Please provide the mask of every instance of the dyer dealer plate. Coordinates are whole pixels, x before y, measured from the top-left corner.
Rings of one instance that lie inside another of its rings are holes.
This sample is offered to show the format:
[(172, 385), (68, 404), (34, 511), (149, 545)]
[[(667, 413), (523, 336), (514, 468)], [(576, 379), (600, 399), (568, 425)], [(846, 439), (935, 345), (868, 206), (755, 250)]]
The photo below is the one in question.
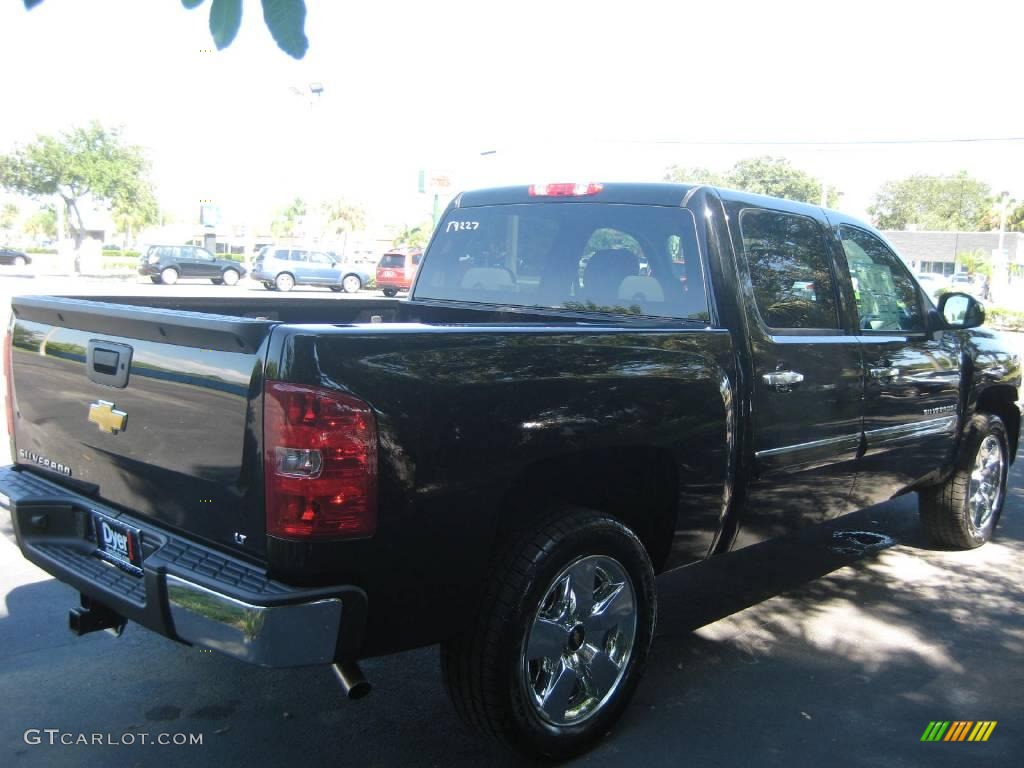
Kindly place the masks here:
[(97, 512), (92, 511), (93, 529), (97, 545), (96, 555), (130, 573), (138, 575), (142, 575), (142, 554), (139, 530)]

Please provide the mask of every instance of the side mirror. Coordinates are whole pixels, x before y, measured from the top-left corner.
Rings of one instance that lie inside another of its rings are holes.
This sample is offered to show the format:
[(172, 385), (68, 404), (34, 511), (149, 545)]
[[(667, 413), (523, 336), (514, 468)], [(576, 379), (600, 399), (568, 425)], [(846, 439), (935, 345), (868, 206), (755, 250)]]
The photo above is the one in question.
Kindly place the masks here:
[(942, 295), (939, 301), (938, 311), (948, 329), (965, 329), (977, 327), (983, 324), (985, 319), (985, 309), (981, 302), (968, 294), (959, 292), (950, 292)]

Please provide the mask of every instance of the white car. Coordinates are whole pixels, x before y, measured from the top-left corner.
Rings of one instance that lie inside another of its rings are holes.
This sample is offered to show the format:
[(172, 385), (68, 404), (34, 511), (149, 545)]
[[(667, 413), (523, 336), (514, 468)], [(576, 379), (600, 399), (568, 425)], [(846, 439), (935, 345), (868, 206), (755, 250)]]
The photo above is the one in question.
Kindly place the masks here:
[(924, 273), (916, 276), (919, 284), (928, 294), (937, 303), (941, 290), (951, 290), (951, 286), (949, 280), (945, 277), (941, 275), (933, 273)]
[(966, 273), (958, 273), (953, 275), (950, 281), (950, 290), (969, 294), (975, 298), (980, 300), (982, 295), (982, 286), (984, 279), (983, 277), (976, 280)]

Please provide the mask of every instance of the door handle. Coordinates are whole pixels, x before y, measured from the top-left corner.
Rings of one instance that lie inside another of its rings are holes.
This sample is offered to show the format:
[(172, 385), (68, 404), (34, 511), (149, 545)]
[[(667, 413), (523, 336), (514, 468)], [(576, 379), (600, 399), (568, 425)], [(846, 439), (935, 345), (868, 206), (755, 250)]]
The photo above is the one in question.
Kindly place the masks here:
[(775, 388), (776, 392), (789, 392), (797, 385), (804, 381), (804, 374), (793, 371), (777, 371), (772, 373), (767, 373), (762, 375), (762, 381), (767, 385)]
[(876, 380), (890, 380), (900, 376), (900, 369), (895, 367), (880, 367), (868, 369), (871, 377)]

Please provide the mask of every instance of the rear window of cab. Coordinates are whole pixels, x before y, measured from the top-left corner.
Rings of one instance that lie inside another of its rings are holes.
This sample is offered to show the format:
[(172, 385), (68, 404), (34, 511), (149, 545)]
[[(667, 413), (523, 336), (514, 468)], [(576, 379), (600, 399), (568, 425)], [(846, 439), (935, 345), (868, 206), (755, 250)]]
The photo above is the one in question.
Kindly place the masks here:
[(537, 203), (485, 206), (452, 210), (440, 223), (422, 266), (413, 297), (523, 307), (708, 321), (708, 313), (704, 276), (699, 256), (693, 214), (687, 209), (665, 206), (591, 203)]

